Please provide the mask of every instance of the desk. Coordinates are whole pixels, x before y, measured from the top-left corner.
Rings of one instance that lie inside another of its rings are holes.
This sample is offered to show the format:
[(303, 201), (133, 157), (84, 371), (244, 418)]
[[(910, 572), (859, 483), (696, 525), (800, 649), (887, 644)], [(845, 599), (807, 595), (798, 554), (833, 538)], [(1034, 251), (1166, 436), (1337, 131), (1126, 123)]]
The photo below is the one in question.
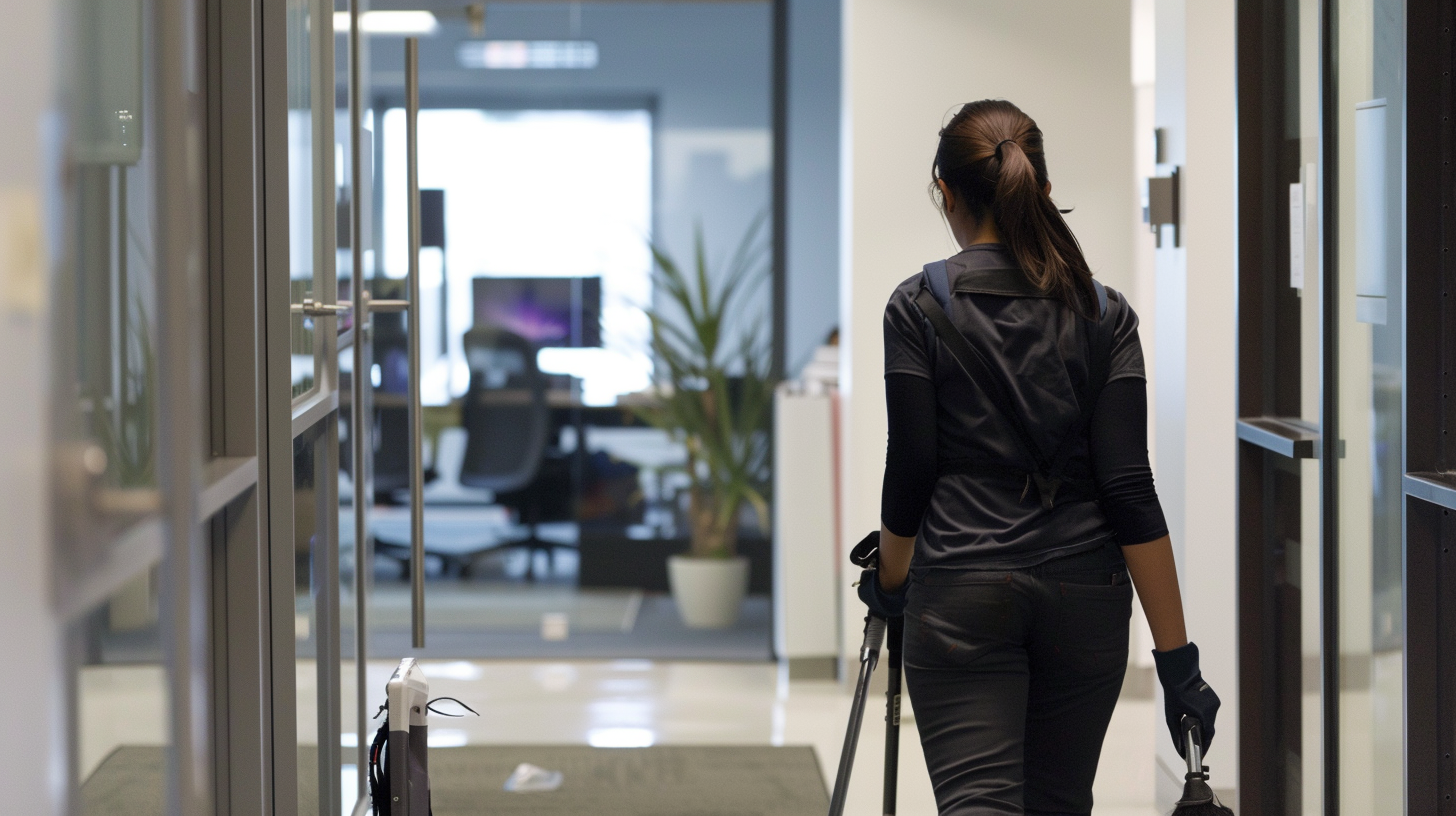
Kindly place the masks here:
[[(655, 395), (639, 393), (622, 395), (614, 405), (586, 405), (572, 389), (553, 388), (546, 391), (546, 404), (553, 409), (563, 409), (578, 408), (593, 413), (614, 411), (629, 412), (654, 406), (657, 402)], [(517, 405), (530, 404), (531, 392), (527, 389), (492, 389), (475, 397), (483, 405)], [(375, 407), (408, 407), (408, 399), (404, 394), (382, 393), (376, 391), (372, 400)], [(465, 399), (461, 396), (442, 406), (428, 405), (424, 406), (425, 411), (451, 409), (458, 411)]]

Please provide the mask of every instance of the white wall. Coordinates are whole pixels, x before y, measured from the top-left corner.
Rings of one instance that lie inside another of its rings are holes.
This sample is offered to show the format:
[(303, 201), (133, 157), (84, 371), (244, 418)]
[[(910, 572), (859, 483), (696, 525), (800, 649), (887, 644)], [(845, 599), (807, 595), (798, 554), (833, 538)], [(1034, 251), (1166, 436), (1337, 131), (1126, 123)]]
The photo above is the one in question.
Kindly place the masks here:
[[(926, 263), (957, 251), (926, 193), (939, 127), (958, 104), (992, 96), (1010, 99), (1035, 118), (1045, 134), (1054, 199), (1077, 208), (1068, 218), (1100, 280), (1122, 290), (1133, 284), (1133, 102), (1129, 0), (994, 2), (990, 0), (845, 0), (845, 107), (841, 294), (843, 422), (843, 549), (879, 525), (879, 502), (886, 441), (881, 318), (892, 288)], [(846, 585), (842, 594), (844, 656), (857, 651), (862, 607)]]
[(4, 650), (5, 668), (0, 674), (0, 700), (4, 700), (6, 739), (0, 741), (0, 790), (4, 790), (4, 812), (45, 816), (64, 812), (65, 733), (61, 630), (54, 617), (46, 515), (48, 501), (45, 439), (46, 370), (44, 308), (45, 245), (42, 167), (46, 166), (43, 132), (52, 91), (53, 2), (8, 3), (5, 27), (0, 28), (0, 74), (13, 79), (0, 86), (0, 105), (7, 113), (7, 136), (0, 154), (0, 349), (0, 383), (0, 466), (0, 620), (6, 623), (0, 646)]
[[(1163, 248), (1156, 251), (1157, 354), (1156, 369), (1157, 456), (1154, 467), (1179, 562), (1190, 638), (1199, 644), (1204, 675), (1223, 700), (1215, 746), (1209, 756), (1214, 788), (1231, 804), (1237, 784), (1238, 728), (1236, 612), (1236, 390), (1236, 242), (1235, 20), (1233, 0), (1156, 0), (1156, 122), (1167, 131), (1167, 163), (1159, 167), (1160, 175), (1182, 166), (1184, 223), (1182, 247), (1173, 248), (1170, 229), (1165, 229)], [(1158, 805), (1169, 809), (1182, 785), (1182, 763), (1168, 740), (1158, 740)]]

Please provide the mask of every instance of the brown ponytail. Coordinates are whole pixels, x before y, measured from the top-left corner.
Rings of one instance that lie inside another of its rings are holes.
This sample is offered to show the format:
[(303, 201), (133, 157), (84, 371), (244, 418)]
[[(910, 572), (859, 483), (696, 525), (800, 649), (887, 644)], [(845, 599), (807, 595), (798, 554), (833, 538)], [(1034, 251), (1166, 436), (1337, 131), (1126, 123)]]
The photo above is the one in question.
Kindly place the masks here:
[(1033, 120), (1013, 104), (1003, 100), (984, 100), (964, 105), (940, 132), (940, 141), (932, 169), (931, 194), (939, 206), (944, 207), (936, 180), (942, 180), (977, 219), (992, 217), (1004, 243), (1033, 284), (1088, 318), (1096, 314), (1096, 297), (1091, 273), (1079, 244), (1046, 190), (1048, 181), (1041, 131)]

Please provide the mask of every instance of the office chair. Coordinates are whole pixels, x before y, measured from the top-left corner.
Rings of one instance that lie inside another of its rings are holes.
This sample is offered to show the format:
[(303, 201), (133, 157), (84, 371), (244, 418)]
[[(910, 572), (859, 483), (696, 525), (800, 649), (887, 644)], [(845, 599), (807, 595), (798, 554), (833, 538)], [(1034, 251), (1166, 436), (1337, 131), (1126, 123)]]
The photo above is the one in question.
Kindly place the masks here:
[(396, 492), (408, 488), (410, 463), (408, 413), (408, 336), (405, 329), (403, 313), (385, 313), (373, 316), (373, 359), (380, 372), (380, 382), (375, 390), (374, 429), (373, 486), (376, 505), (394, 505)]
[(569, 517), (571, 488), (570, 465), (564, 457), (550, 455), (546, 444), (551, 420), (546, 399), (546, 379), (536, 366), (536, 346), (522, 336), (495, 327), (477, 326), (466, 333), (462, 343), (471, 375), (462, 407), (462, 423), (468, 436), (460, 477), (461, 485), (490, 489), (499, 503), (515, 508), (528, 531), (526, 538), (503, 543), (493, 549), (524, 549), (528, 551), (527, 579), (535, 581), (535, 553), (544, 551), (552, 563), (557, 549), (570, 549), (572, 545), (540, 539), (538, 529), (546, 511), (564, 505)]

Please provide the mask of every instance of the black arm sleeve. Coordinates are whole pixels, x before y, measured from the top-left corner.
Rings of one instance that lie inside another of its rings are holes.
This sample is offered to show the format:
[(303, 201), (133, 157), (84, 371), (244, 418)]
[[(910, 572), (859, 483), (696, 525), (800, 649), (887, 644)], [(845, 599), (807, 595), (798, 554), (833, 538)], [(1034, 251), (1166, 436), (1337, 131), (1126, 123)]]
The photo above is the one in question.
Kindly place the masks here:
[(1115, 532), (1119, 543), (1126, 545), (1150, 542), (1168, 534), (1167, 525), (1155, 489), (1147, 451), (1147, 404), (1145, 379), (1127, 376), (1107, 383), (1100, 394), (1094, 413), (1090, 433), (1090, 444), (1094, 476), (1100, 492), (1104, 512)]
[(937, 403), (934, 382), (921, 376), (891, 372), (885, 378), (888, 424), (888, 439), (886, 465), (882, 487), (882, 522), (889, 531), (900, 536), (913, 537), (917, 534), (924, 514), (929, 505), (938, 476), (937, 447)]

